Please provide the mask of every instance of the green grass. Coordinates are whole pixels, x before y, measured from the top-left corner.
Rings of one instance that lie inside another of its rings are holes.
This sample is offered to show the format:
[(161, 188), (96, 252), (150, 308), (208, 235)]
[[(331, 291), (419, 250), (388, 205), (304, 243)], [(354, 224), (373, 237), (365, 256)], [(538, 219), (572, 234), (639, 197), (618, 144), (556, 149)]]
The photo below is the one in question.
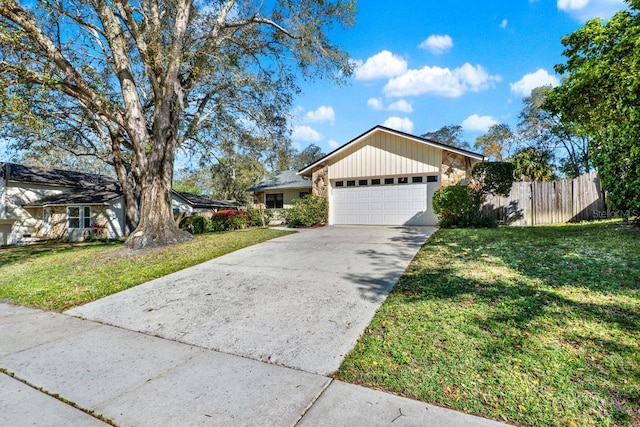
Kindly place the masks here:
[(620, 222), (596, 223), (527, 228), (510, 227), (484, 230), (440, 230), (423, 246), (336, 375), (339, 379), (389, 391), (435, 404), (511, 423), (532, 426), (575, 426), (640, 425), (640, 233), (625, 228)]
[(291, 233), (287, 231), (267, 229), (253, 229), (243, 231), (198, 235), (191, 242), (166, 248), (133, 252), (124, 249), (121, 243), (112, 242), (108, 243), (47, 244), (0, 248), (0, 299), (17, 304), (52, 310), (62, 311), (103, 297), (202, 262), (221, 256), (230, 252)]

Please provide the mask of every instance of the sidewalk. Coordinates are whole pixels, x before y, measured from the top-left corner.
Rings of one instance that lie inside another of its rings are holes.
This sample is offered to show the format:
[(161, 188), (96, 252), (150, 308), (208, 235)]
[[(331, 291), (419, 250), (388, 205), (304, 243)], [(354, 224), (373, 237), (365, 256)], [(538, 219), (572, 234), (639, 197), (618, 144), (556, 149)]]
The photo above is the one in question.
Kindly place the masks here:
[(203, 425), (222, 426), (350, 426), (355, 425), (386, 426), (495, 426), (502, 424), (335, 380), (327, 377), (222, 353), (72, 317), (0, 303), (0, 368), (16, 377), (0, 373), (0, 424), (8, 426), (93, 426), (106, 425), (100, 418), (119, 426)]

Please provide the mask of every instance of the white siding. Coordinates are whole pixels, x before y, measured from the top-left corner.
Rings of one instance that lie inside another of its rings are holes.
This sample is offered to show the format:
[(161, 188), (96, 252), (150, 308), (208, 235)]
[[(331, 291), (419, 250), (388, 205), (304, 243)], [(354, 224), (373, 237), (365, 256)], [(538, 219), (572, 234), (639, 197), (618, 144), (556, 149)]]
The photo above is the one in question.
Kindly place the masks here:
[(108, 239), (116, 239), (124, 237), (125, 223), (124, 198), (122, 196), (112, 201), (111, 201), (107, 210), (101, 214), (101, 217), (105, 219), (107, 227), (108, 235)]
[(189, 213), (193, 213), (193, 211), (192, 207), (188, 204), (181, 198), (172, 193), (172, 208), (174, 212)]
[(35, 218), (21, 205), (36, 201), (45, 197), (60, 194), (71, 189), (67, 187), (55, 187), (44, 185), (9, 182), (5, 189), (5, 197), (4, 210), (5, 218), (15, 220), (12, 227), (11, 232), (7, 239), (8, 244), (16, 244), (20, 242), (25, 234), (35, 235), (36, 231), (36, 227), (41, 218)]
[(426, 174), (439, 174), (442, 161), (442, 150), (422, 143), (384, 132), (376, 132), (347, 148), (342, 154), (329, 165), (329, 177), (333, 180), (340, 179), (411, 175)]

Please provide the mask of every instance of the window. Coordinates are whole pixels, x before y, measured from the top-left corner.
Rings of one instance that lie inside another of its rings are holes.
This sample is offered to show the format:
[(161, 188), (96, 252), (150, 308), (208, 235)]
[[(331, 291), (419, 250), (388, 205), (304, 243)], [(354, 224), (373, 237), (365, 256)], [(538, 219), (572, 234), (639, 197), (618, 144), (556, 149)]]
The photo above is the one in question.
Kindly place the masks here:
[(408, 178), (406, 177), (399, 177), (397, 183), (400, 184), (407, 184), (408, 182)]
[(301, 192), (299, 193), (299, 197), (300, 199), (304, 198), (310, 194), (310, 192), (306, 191), (305, 192)]
[(422, 183), (423, 181), (423, 177), (419, 176), (417, 177), (412, 177), (412, 183)]
[(91, 206), (73, 206), (67, 208), (68, 224), (68, 229), (84, 229), (91, 228), (93, 224), (93, 218), (91, 214)]
[(344, 181), (336, 181), (335, 183), (335, 187), (343, 187), (344, 185)]
[(364, 179), (365, 180), (359, 180), (358, 185), (361, 186), (367, 186), (368, 184), (368, 180)]
[(278, 209), (283, 208), (283, 193), (279, 193), (275, 194), (266, 194), (265, 198), (266, 206), (269, 209)]
[(380, 185), (381, 181), (380, 179), (372, 179), (371, 185)]
[(348, 181), (347, 182), (347, 187), (355, 186), (355, 180), (350, 180)]
[(93, 221), (93, 219), (91, 213), (91, 208), (89, 207), (84, 207), (83, 209), (82, 207), (83, 213), (83, 228), (91, 228)]
[(436, 175), (432, 175), (434, 176), (427, 176), (427, 182), (438, 182), (438, 176)]
[(385, 177), (384, 182), (385, 185), (394, 184), (394, 179), (392, 178), (386, 178)]

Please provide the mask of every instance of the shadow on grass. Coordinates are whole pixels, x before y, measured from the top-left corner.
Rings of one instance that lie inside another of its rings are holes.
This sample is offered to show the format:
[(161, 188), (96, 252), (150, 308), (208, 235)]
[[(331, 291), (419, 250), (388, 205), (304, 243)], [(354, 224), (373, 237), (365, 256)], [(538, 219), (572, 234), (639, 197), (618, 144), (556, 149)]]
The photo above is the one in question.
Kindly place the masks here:
[[(614, 226), (594, 226), (572, 228), (542, 227), (522, 229), (478, 230), (461, 230), (435, 236), (423, 250), (422, 257), (426, 259), (433, 253), (439, 253), (440, 258), (432, 259), (427, 264), (415, 263), (400, 280), (393, 293), (406, 304), (429, 301), (464, 312), (469, 304), (484, 308), (480, 310), (469, 310), (464, 319), (470, 327), (459, 331), (461, 335), (468, 334), (462, 341), (473, 341), (478, 344), (474, 351), (475, 356), (494, 366), (510, 367), (518, 358), (530, 358), (539, 369), (549, 366), (549, 372), (542, 372), (549, 382), (550, 389), (561, 388), (573, 375), (576, 382), (576, 393), (584, 392), (600, 396), (613, 423), (629, 424), (640, 409), (640, 364), (639, 351), (640, 311), (632, 301), (639, 296), (640, 259), (637, 255), (640, 239), (636, 236), (617, 234), (625, 232)], [(469, 270), (480, 266), (488, 272), (482, 279), (474, 279)], [(499, 272), (506, 269), (514, 274), (508, 277), (491, 277), (490, 273)]]
[(44, 243), (16, 246), (10, 246), (0, 247), (0, 267), (18, 263), (37, 258), (60, 254), (71, 253), (81, 248), (94, 247), (117, 247), (121, 246), (121, 242), (101, 242), (71, 243), (57, 242), (55, 243)]

